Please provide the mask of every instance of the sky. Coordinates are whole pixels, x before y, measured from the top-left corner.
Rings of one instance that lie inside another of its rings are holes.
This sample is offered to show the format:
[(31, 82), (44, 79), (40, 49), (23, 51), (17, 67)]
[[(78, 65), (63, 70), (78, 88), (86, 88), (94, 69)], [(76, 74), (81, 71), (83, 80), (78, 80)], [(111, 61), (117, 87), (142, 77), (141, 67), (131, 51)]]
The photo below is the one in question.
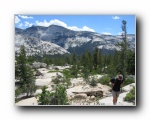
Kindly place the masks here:
[(47, 27), (51, 25), (57, 25), (62, 26), (71, 30), (80, 31), (87, 31), (96, 32), (101, 34), (114, 35), (120, 35), (122, 31), (121, 27), (122, 25), (122, 20), (126, 20), (127, 24), (127, 34), (135, 34), (136, 32), (136, 16), (134, 15), (21, 15), (17, 14), (16, 16), (15, 14), (15, 27), (23, 29), (25, 29), (32, 26), (32, 25), (37, 26), (43, 26)]

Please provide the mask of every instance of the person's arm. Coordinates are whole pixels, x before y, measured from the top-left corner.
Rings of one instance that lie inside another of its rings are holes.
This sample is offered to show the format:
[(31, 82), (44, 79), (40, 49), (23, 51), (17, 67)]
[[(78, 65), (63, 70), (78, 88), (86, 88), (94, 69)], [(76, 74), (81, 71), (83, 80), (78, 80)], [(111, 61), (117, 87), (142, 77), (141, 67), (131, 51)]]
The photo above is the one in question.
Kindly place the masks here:
[(110, 79), (110, 81), (112, 85), (113, 87), (114, 85), (114, 79)]

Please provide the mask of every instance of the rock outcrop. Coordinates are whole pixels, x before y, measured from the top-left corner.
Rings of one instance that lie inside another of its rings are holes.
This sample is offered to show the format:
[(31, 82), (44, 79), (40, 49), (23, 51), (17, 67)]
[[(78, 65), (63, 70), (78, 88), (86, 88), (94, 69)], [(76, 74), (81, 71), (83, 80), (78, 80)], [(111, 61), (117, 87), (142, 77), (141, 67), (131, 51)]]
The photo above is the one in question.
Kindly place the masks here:
[(35, 62), (33, 63), (32, 64), (32, 68), (36, 68), (37, 69), (42, 68), (46, 68), (48, 66), (46, 65), (48, 64), (39, 62)]

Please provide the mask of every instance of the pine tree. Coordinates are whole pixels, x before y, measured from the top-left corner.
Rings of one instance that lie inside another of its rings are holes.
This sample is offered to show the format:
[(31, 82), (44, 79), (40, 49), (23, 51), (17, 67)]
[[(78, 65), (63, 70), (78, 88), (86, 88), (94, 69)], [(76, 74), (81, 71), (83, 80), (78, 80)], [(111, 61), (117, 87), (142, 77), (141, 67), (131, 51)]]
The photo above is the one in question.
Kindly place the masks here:
[(76, 53), (74, 52), (72, 56), (72, 63), (71, 74), (74, 75), (75, 78), (79, 77), (78, 76), (78, 63)]
[(127, 72), (128, 74), (132, 74), (135, 75), (135, 52), (134, 52), (130, 50), (128, 50), (127, 53), (128, 57), (127, 58)]
[(16, 79), (20, 80), (20, 88), (24, 94), (25, 92), (27, 97), (33, 93), (34, 93), (36, 89), (35, 82), (35, 77), (33, 73), (33, 71), (28, 64), (27, 60), (26, 55), (25, 47), (23, 46), (21, 46), (19, 55), (16, 58), (15, 74)]
[(66, 88), (65, 87), (61, 85), (57, 85), (56, 88), (57, 89), (53, 92), (50, 92), (46, 90), (48, 88), (45, 86), (42, 87), (42, 93), (38, 95), (37, 94), (38, 100), (38, 104), (43, 105), (68, 105), (68, 100), (66, 92)]
[(97, 47), (96, 47), (94, 51), (93, 58), (93, 65), (95, 70), (97, 70), (98, 66), (99, 58), (99, 51)]
[(90, 52), (88, 51), (87, 50), (86, 57), (86, 61), (88, 68), (89, 72), (92, 72), (93, 67), (92, 60), (92, 56)]
[(127, 55), (127, 34), (126, 25), (127, 23), (124, 19), (122, 22), (122, 33), (123, 31), (122, 35), (123, 41), (122, 45), (123, 59), (123, 76), (125, 77), (123, 77), (125, 81), (126, 75), (126, 69)]
[(120, 69), (119, 72), (120, 70), (123, 74), (123, 77), (125, 81), (126, 75), (127, 70), (126, 72), (127, 68), (127, 52), (128, 48), (127, 35), (126, 25), (127, 23), (124, 19), (122, 22), (122, 37), (123, 41), (122, 42), (117, 44), (117, 47), (118, 45), (121, 49), (120, 53), (119, 54), (119, 58), (120, 62), (118, 64), (118, 69)]
[(101, 52), (101, 49), (99, 52), (99, 66), (100, 74), (102, 71), (102, 60), (103, 56)]
[(50, 92), (46, 90), (47, 88), (48, 87), (44, 86), (42, 88), (42, 92), (39, 96), (38, 94), (39, 98), (38, 99), (38, 104), (41, 105), (49, 105), (50, 101)]

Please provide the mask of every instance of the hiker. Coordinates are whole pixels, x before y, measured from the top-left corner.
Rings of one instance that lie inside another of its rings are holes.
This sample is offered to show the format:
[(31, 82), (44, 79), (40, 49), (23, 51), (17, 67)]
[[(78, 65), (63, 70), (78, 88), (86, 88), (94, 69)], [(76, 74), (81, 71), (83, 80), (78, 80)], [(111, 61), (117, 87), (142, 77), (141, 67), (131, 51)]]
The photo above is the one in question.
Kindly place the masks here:
[(116, 105), (118, 97), (119, 97), (119, 95), (121, 88), (120, 90), (121, 86), (121, 85), (123, 82), (122, 78), (123, 80), (122, 75), (118, 75), (118, 77), (116, 78), (110, 79), (110, 81), (112, 85), (112, 89), (113, 101), (113, 105)]

